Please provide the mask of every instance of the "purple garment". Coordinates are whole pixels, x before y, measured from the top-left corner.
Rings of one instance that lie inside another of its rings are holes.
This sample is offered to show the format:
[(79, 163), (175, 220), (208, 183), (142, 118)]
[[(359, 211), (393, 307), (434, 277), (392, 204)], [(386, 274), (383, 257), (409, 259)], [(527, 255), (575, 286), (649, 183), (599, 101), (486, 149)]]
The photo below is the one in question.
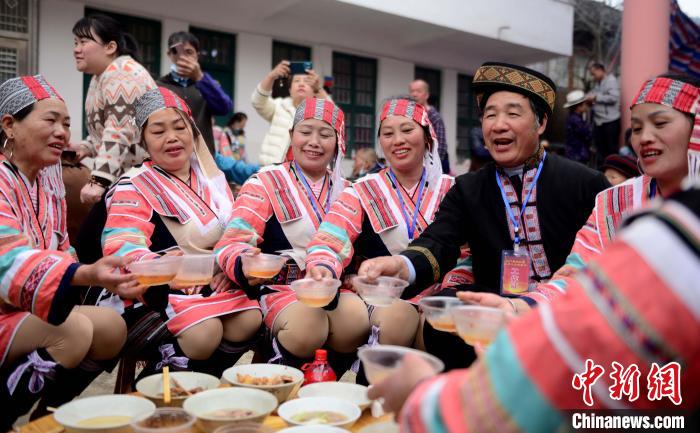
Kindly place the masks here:
[(204, 72), (201, 80), (195, 83), (195, 87), (200, 91), (211, 113), (215, 115), (225, 115), (231, 112), (233, 106), (231, 98), (225, 93), (221, 87), (208, 73)]
[(438, 154), (443, 164), (443, 172), (448, 173), (449, 171), (448, 153), (446, 135), (444, 123), (439, 112), (433, 106), (428, 106), (428, 118), (432, 125), (435, 132), (438, 143)]
[(586, 164), (590, 159), (589, 149), (592, 141), (593, 133), (593, 127), (591, 123), (586, 122), (580, 114), (572, 111), (569, 115), (566, 121), (566, 143), (565, 154), (567, 158)]

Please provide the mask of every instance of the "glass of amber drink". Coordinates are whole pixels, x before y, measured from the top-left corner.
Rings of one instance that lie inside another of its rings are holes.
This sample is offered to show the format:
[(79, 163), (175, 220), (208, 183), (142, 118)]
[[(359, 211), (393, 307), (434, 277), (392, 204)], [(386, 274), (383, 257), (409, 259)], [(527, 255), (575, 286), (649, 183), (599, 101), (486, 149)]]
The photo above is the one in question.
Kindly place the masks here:
[(179, 270), (174, 279), (173, 283), (181, 287), (191, 287), (208, 285), (211, 281), (214, 273), (215, 258), (215, 254), (187, 254), (182, 257), (182, 263)]
[(153, 286), (167, 284), (171, 282), (179, 271), (182, 260), (182, 256), (170, 256), (155, 259), (133, 262), (127, 265), (129, 272), (136, 275), (139, 283), (144, 286)]
[(501, 309), (495, 308), (472, 305), (453, 306), (449, 309), (455, 324), (458, 335), (468, 344), (473, 346), (478, 343), (484, 347), (491, 343), (495, 338), (498, 332), (505, 323), (505, 317), (504, 313)]
[(266, 280), (275, 277), (280, 271), (286, 262), (288, 257), (271, 254), (259, 253), (255, 254), (251, 253), (243, 253), (241, 256), (243, 270), (244, 274), (250, 277), (264, 279)]
[(411, 354), (421, 358), (432, 366), (436, 374), (444, 371), (444, 363), (436, 357), (430, 354), (414, 349), (398, 346), (379, 344), (371, 347), (364, 347), (359, 349), (358, 355), (364, 366), (366, 376), (370, 384), (378, 384), (391, 375), (400, 364), (405, 356)]
[(430, 296), (420, 300), (419, 305), (423, 313), (425, 318), (431, 325), (435, 329), (445, 332), (456, 333), (457, 329), (449, 309), (455, 306), (464, 305), (457, 297), (441, 296)]
[(328, 305), (334, 298), (341, 283), (338, 279), (325, 278), (320, 280), (316, 280), (312, 278), (304, 278), (291, 283), (290, 288), (295, 291), (297, 299), (301, 302), (310, 307), (319, 308)]

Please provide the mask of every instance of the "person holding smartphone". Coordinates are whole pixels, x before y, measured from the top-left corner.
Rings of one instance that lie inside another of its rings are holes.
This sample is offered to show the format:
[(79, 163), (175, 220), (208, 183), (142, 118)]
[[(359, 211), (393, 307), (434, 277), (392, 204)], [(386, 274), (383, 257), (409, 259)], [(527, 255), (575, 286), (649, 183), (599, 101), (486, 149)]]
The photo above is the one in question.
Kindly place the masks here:
[(215, 156), (215, 146), (211, 116), (226, 115), (232, 111), (232, 100), (224, 91), (218, 82), (202, 69), (199, 63), (199, 54), (200, 46), (198, 38), (190, 32), (177, 32), (169, 36), (167, 54), (172, 63), (170, 73), (158, 79), (158, 84), (171, 90), (186, 101), (191, 110), (197, 127), (201, 133), (209, 151)]
[[(279, 163), (285, 161), (290, 147), (290, 134), (296, 109), (306, 97), (329, 99), (328, 95), (322, 87), (321, 80), (314, 70), (311, 61), (299, 62), (291, 62), (287, 60), (283, 60), (272, 69), (257, 86), (252, 96), (252, 104), (258, 114), (270, 123), (270, 127), (263, 140), (259, 157), (259, 162), (261, 166)], [(283, 78), (283, 85), (289, 89), (289, 97), (272, 98), (273, 86), (276, 80)]]

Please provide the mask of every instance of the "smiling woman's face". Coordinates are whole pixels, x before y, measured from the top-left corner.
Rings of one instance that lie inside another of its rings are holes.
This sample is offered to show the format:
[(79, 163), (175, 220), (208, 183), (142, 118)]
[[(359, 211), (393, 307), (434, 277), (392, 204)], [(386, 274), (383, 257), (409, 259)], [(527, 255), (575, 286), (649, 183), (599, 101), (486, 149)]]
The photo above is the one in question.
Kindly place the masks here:
[(193, 152), (193, 133), (189, 124), (181, 113), (172, 108), (157, 111), (150, 116), (143, 132), (147, 149), (153, 162), (167, 171), (176, 172), (186, 167)]

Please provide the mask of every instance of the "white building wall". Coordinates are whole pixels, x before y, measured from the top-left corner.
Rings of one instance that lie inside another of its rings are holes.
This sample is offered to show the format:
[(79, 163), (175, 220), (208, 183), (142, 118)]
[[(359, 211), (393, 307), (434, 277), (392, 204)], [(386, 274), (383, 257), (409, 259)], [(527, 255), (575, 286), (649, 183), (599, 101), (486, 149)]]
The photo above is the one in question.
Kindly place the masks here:
[(71, 118), (71, 125), (72, 141), (81, 139), (83, 120), (83, 76), (76, 69), (72, 54), (73, 44), (72, 28), (77, 21), (84, 16), (84, 3), (62, 0), (41, 0), (39, 6), (38, 71), (44, 75), (50, 83), (54, 84), (58, 91), (66, 101)]
[(467, 170), (458, 168), (456, 155), (457, 133), (457, 76), (458, 72), (454, 70), (446, 69), (442, 73), (441, 106), (441, 114), (445, 125), (449, 159), (450, 163), (450, 167), (452, 171), (461, 173)]
[(262, 140), (269, 126), (268, 122), (257, 115), (251, 103), (251, 96), (258, 83), (271, 71), (272, 47), (272, 37), (243, 33), (238, 33), (236, 37), (236, 52), (234, 98), (234, 110), (245, 112), (248, 116), (246, 128), (246, 153), (249, 162), (257, 162)]

